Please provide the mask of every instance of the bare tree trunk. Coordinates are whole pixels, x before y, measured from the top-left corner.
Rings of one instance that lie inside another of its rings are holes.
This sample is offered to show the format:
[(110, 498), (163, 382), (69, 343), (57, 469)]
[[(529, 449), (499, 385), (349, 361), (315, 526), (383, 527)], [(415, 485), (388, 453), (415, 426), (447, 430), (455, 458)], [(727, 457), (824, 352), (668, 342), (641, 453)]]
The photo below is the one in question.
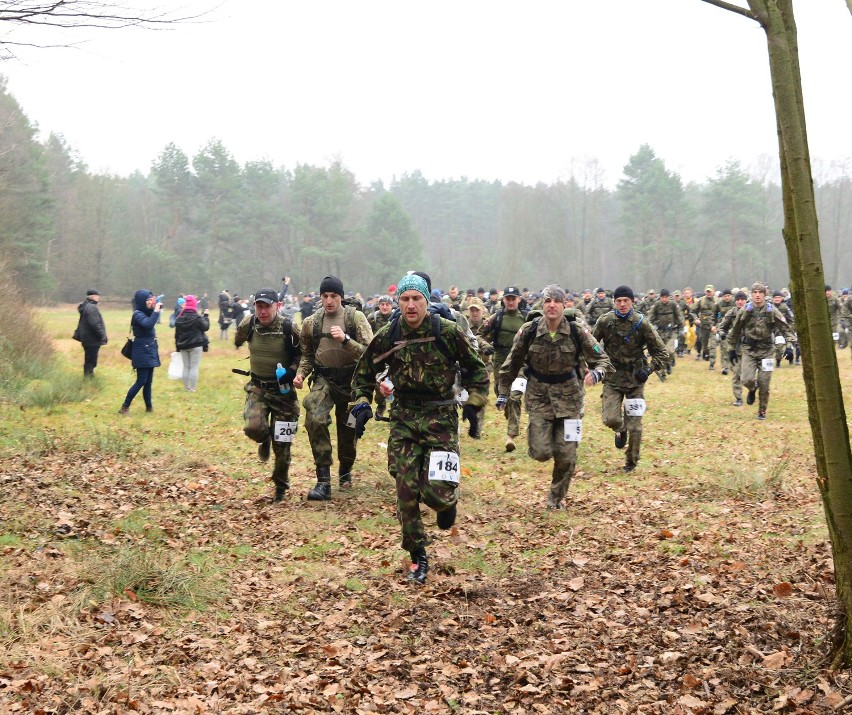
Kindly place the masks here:
[(836, 356), (824, 291), (825, 280), (820, 248), (816, 210), (807, 137), (795, 22), (791, 0), (748, 0), (749, 12), (721, 0), (703, 0), (709, 3), (753, 18), (766, 32), (778, 132), (785, 220), (783, 234), (787, 251), (798, 335), (802, 348), (804, 377), (817, 471), (817, 481), (821, 494), (833, 552), (837, 596), (842, 610), (837, 627), (833, 667), (852, 665), (852, 455)]

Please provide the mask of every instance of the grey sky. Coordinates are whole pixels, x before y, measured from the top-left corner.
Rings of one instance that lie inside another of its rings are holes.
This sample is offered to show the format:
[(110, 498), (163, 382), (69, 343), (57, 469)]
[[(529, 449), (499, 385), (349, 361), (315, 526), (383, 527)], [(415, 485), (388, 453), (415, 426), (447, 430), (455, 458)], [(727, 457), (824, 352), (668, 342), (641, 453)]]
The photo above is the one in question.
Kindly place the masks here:
[[(74, 31), (73, 40), (88, 40), (78, 49), (18, 50), (19, 59), (0, 65), (10, 90), (42, 132), (61, 132), (93, 170), (124, 174), (146, 170), (170, 141), (192, 156), (212, 138), (220, 139), (240, 163), (263, 158), (291, 168), (298, 162), (324, 164), (339, 157), (363, 184), (419, 169), (430, 179), (466, 177), (530, 183), (583, 175), (588, 159), (598, 159), (603, 184), (614, 185), (630, 155), (646, 142), (685, 180), (705, 181), (729, 158), (739, 158), (747, 169), (775, 171), (777, 147), (765, 37), (756, 23), (696, 0), (565, 0), (548, 2), (352, 0), (226, 0), (204, 22), (177, 26), (167, 31)], [(844, 80), (852, 61), (852, 20), (843, 0), (795, 1), (811, 151), (818, 177), (852, 157), (852, 97)], [(213, 6), (214, 0), (180, 3), (189, 11)]]

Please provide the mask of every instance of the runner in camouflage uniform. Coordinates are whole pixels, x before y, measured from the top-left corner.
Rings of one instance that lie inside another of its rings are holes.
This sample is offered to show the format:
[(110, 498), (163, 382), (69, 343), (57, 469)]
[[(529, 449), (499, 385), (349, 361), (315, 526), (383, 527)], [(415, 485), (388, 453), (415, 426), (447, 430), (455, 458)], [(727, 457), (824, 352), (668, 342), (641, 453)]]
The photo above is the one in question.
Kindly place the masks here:
[[(281, 502), (289, 487), (289, 467), (291, 460), (291, 444), (299, 417), (299, 404), (296, 392), (290, 385), (298, 367), (300, 353), (298, 333), (289, 318), (278, 313), (280, 307), (277, 291), (271, 288), (265, 288), (255, 292), (255, 316), (247, 315), (238, 326), (234, 337), (236, 348), (248, 343), (250, 358), (250, 380), (245, 386), (246, 398), (243, 413), (245, 435), (259, 443), (258, 455), (262, 462), (268, 461), (271, 447), (275, 457), (272, 479), (275, 486), (274, 502)], [(275, 374), (278, 363), (287, 370), (280, 380)]]
[(331, 499), (330, 468), (333, 460), (329, 426), (332, 420), (331, 413), (335, 411), (339, 480), (340, 489), (350, 488), (352, 481), (351, 471), (356, 458), (356, 436), (354, 430), (346, 425), (352, 377), (358, 359), (372, 338), (372, 331), (365, 315), (354, 307), (342, 307), (343, 285), (339, 278), (327, 275), (320, 284), (321, 305), (301, 326), (300, 339), (301, 359), (293, 385), (300, 390), (305, 379), (311, 376), (310, 393), (304, 400), (306, 416), (305, 423), (316, 467), (317, 483), (308, 494), (308, 500), (321, 501)]
[[(350, 413), (360, 431), (371, 413), (369, 402), (376, 387), (376, 377), (387, 368), (395, 399), (392, 405), (387, 453), (389, 473), (396, 479), (398, 517), (402, 528), (402, 547), (410, 552), (413, 567), (407, 579), (418, 584), (424, 583), (428, 572), (427, 539), (420, 512), (421, 502), (438, 511), (438, 527), (449, 530), (455, 522), (460, 470), (457, 457), (459, 449), (457, 405), (453, 388), (460, 369), (462, 386), (470, 393), (463, 409), (467, 420), (487, 401), (488, 377), (484, 365), (456, 323), (428, 313), (429, 293), (426, 281), (420, 276), (411, 274), (402, 278), (398, 285), (401, 315), (396, 326), (392, 323), (379, 331), (359, 360), (353, 381), (353, 401)], [(430, 466), (438, 469), (440, 462), (456, 469), (445, 474), (453, 479), (430, 480)], [(437, 460), (430, 465), (430, 454), (434, 451), (452, 452), (456, 459)], [(388, 395), (392, 390), (384, 383), (379, 388)]]
[[(784, 300), (784, 294), (780, 291), (774, 291), (772, 297), (772, 305), (783, 315), (791, 329), (795, 332), (795, 322), (792, 310)], [(780, 367), (782, 359), (787, 358), (790, 365), (793, 366), (794, 354), (792, 348), (788, 348), (785, 343), (781, 343), (776, 338), (775, 353), (776, 367)]]
[(613, 302), (606, 294), (604, 287), (599, 287), (594, 298), (588, 303), (586, 311), (586, 319), (589, 325), (593, 327), (601, 316), (613, 310)]
[[(390, 295), (384, 295), (379, 298), (377, 309), (368, 315), (368, 321), (374, 335), (382, 327), (389, 322), (394, 308), (393, 300)], [(377, 420), (385, 420), (386, 402), (384, 396), (377, 392), (375, 397), (376, 403), (376, 411), (375, 416)]]
[[(565, 318), (565, 292), (557, 285), (548, 285), (543, 292), (543, 316), (526, 323), (516, 335), (511, 352), (500, 368), (498, 407), (505, 406), (513, 382), (522, 370), (527, 377), (525, 404), (529, 416), (528, 435), (528, 453), (531, 458), (543, 462), (554, 460), (547, 508), (560, 509), (575, 471), (577, 447), (584, 402), (584, 386), (594, 385), (615, 372), (607, 356), (588, 330)], [(583, 361), (594, 369), (584, 375)], [(566, 439), (570, 435), (576, 439)]]
[[(602, 393), (602, 419), (605, 425), (615, 431), (615, 446), (620, 449), (627, 445), (626, 459), (623, 471), (629, 472), (634, 470), (639, 460), (642, 435), (642, 415), (645, 411), (644, 386), (651, 372), (663, 371), (670, 359), (664, 343), (650, 322), (642, 315), (633, 311), (633, 291), (627, 286), (619, 286), (614, 293), (615, 309), (600, 318), (594, 326), (593, 335), (601, 343), (616, 371), (614, 376), (605, 378)], [(652, 361), (649, 367), (645, 357), (646, 348)]]
[[(742, 406), (742, 385), (740, 368), (742, 364), (741, 356), (742, 352), (742, 340), (732, 345), (725, 340), (739, 311), (743, 309), (748, 299), (746, 292), (738, 291), (735, 296), (734, 308), (728, 311), (716, 328), (723, 346), (723, 352), (728, 353), (729, 369), (732, 376), (732, 388), (734, 399), (733, 406)], [(733, 351), (736, 361), (731, 361), (731, 351)]]
[[(726, 315), (736, 307), (731, 289), (725, 289), (716, 304), (713, 329), (711, 329), (715, 343), (721, 350), (722, 375), (727, 375), (731, 367), (729, 357), (729, 352), (725, 347), (721, 339), (718, 335), (718, 327)], [(715, 354), (716, 347), (712, 350)]]
[[(728, 337), (729, 345), (733, 348), (741, 338), (743, 344), (740, 370), (743, 384), (748, 390), (746, 403), (750, 405), (755, 402), (755, 394), (759, 389), (759, 406), (757, 418), (761, 420), (765, 419), (769, 396), (771, 375), (774, 364), (774, 335), (782, 334), (790, 345), (796, 340), (792, 330), (780, 312), (766, 301), (766, 286), (761, 283), (755, 283), (751, 290), (751, 301), (737, 315)], [(731, 355), (732, 362), (736, 356)]]
[(656, 329), (664, 343), (668, 354), (668, 360), (665, 370), (657, 373), (663, 380), (666, 375), (671, 373), (676, 361), (675, 341), (681, 337), (684, 326), (684, 319), (679, 307), (676, 302), (670, 299), (670, 295), (668, 289), (661, 289), (659, 298), (654, 304), (646, 317)]
[(715, 370), (716, 346), (712, 329), (715, 323), (715, 312), (716, 302), (713, 285), (706, 285), (704, 296), (697, 300), (692, 310), (695, 317), (695, 322), (698, 332), (698, 338), (702, 348), (696, 353), (696, 360), (703, 358), (710, 361), (709, 370)]
[(830, 285), (825, 285), (825, 291), (832, 333), (835, 338), (835, 342), (839, 344), (839, 340), (841, 309), (841, 303), (834, 294)]

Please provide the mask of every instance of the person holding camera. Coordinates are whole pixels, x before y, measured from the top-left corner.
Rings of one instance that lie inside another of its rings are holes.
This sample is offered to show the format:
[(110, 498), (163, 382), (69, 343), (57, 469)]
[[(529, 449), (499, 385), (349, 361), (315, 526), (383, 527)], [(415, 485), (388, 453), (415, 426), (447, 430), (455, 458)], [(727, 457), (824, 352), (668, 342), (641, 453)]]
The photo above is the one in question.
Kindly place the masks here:
[(193, 295), (187, 295), (181, 311), (175, 321), (175, 338), (176, 350), (181, 353), (183, 369), (182, 377), (184, 385), (186, 391), (195, 392), (198, 380), (200, 363), (202, 352), (206, 350), (208, 343), (208, 339), (205, 333), (210, 329), (209, 310), (205, 310), (199, 315), (197, 298)]
[[(646, 316), (633, 310), (634, 294), (630, 287), (623, 285), (616, 288), (613, 294), (614, 309), (597, 319), (593, 329), (593, 335), (601, 345), (615, 368), (615, 375), (606, 375), (602, 390), (602, 422), (615, 432), (615, 446), (619, 449), (627, 448), (623, 471), (630, 472), (634, 470), (639, 460), (642, 431), (642, 418), (646, 410), (644, 395), (645, 382), (653, 372), (664, 371), (669, 361), (669, 355), (664, 342)], [(645, 349), (650, 354), (651, 366), (646, 362)]]
[(136, 371), (136, 380), (129, 390), (119, 411), (120, 414), (127, 414), (133, 400), (141, 389), (147, 412), (153, 412), (152, 391), (154, 369), (160, 366), (158, 347), (154, 326), (159, 322), (162, 309), (162, 296), (156, 297), (150, 290), (141, 289), (136, 291), (133, 302), (134, 309), (131, 320), (131, 330), (134, 336), (131, 357), (132, 366)]

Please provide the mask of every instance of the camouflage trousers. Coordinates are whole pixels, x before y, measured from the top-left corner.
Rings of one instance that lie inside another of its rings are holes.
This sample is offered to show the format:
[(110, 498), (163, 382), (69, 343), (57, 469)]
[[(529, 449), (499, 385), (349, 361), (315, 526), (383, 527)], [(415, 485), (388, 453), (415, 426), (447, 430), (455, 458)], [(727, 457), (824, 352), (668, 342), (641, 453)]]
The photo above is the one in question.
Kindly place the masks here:
[(740, 351), (736, 351), (740, 359), (731, 367), (732, 381), (732, 389), (735, 400), (742, 400), (742, 383), (741, 376), (742, 356)]
[(349, 408), (350, 395), (348, 386), (344, 388), (321, 376), (315, 376), (308, 395), (304, 398), (304, 407), (306, 415), (305, 425), (316, 467), (329, 466), (333, 463), (333, 453), (329, 428), (332, 420), (331, 414), (334, 410), (337, 437), (337, 450), (340, 473), (348, 472), (356, 460), (356, 434), (353, 428), (346, 426)]
[(642, 435), (642, 417), (625, 415), (623, 407), (624, 399), (644, 398), (644, 385), (640, 385), (630, 388), (620, 387), (604, 382), (601, 395), (602, 403), (602, 420), (605, 425), (614, 431), (628, 431), (628, 443), (626, 449), (626, 464), (635, 466), (639, 460)]
[(429, 481), (428, 476), (429, 456), (432, 450), (450, 451), (459, 454), (458, 417), (455, 405), (424, 407), (404, 407), (396, 401), (392, 414), (388, 440), (388, 471), (395, 478), (397, 495), (397, 511), (402, 531), (402, 548), (409, 551), (424, 547), (428, 542), (420, 511), (421, 502), (438, 512), (446, 510), (459, 502), (459, 485), (445, 481)]
[(702, 320), (702, 325), (698, 327), (697, 331), (699, 339), (701, 343), (701, 350), (700, 354), (702, 357), (707, 356), (709, 359), (711, 367), (715, 364), (717, 343), (709, 325), (705, 328), (703, 321)]
[[(517, 437), (520, 433), (520, 420), (523, 397), (524, 393), (513, 389), (508, 396), (508, 401), (503, 411), (507, 422), (507, 436), (512, 437)], [(495, 373), (499, 374), (499, 368), (505, 360), (509, 353), (502, 355), (495, 355)], [(493, 380), (495, 395), (499, 396), (499, 380)]]
[(770, 359), (774, 361), (774, 348), (753, 352), (745, 348), (742, 352), (740, 362), (740, 375), (743, 386), (748, 390), (758, 389), (758, 407), (759, 411), (765, 411), (768, 405), (772, 370), (763, 370), (761, 364), (763, 359)]
[(250, 382), (243, 387), (246, 393), (243, 413), (244, 423), (244, 433), (258, 444), (270, 438), (274, 461), (272, 479), (276, 486), (289, 487), (289, 467), (291, 460), (291, 443), (276, 441), (272, 430), (276, 421), (298, 422), (300, 412), (298, 400), (293, 389), (286, 397), (275, 391), (268, 391)]
[[(527, 433), (528, 439), (528, 454), (534, 460), (544, 462), (554, 459), (548, 503), (557, 504), (565, 497), (576, 469), (577, 442), (565, 440), (564, 417), (553, 419), (546, 419), (530, 411)], [(571, 418), (578, 419), (582, 398), (578, 394), (576, 408), (572, 411)]]

